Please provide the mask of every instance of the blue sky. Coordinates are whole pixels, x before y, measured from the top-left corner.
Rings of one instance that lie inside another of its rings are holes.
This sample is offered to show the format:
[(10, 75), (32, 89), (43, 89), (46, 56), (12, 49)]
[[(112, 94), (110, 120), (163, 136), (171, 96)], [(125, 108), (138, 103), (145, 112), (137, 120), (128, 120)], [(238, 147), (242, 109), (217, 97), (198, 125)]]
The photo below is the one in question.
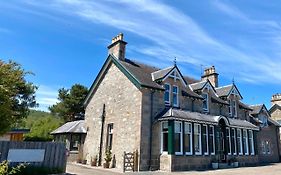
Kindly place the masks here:
[(194, 1), (177, 0), (172, 1), (140, 0), (122, 0), (118, 1), (108, 0), (83, 1), (79, 0), (28, 0), (24, 1), (10, 0), (0, 2), (0, 58), (5, 60), (12, 59), (22, 64), (25, 69), (33, 72), (36, 76), (29, 76), (28, 80), (39, 86), (37, 97), (41, 110), (46, 110), (48, 106), (56, 102), (57, 90), (62, 87), (69, 88), (76, 82), (90, 87), (107, 56), (107, 45), (111, 43), (111, 38), (121, 32), (124, 32), (125, 39), (128, 43), (126, 57), (132, 59), (154, 65), (163, 68), (173, 64), (173, 59), (177, 56), (177, 63), (183, 74), (199, 79), (202, 65), (206, 67), (215, 64), (219, 77), (219, 84), (223, 86), (231, 83), (233, 78), (244, 98), (244, 102), (250, 104), (258, 104), (265, 103), (269, 108), (271, 95), (281, 91), (281, 4), (277, 1), (259, 1), (253, 0), (245, 1), (241, 0), (233, 1), (200, 0)]

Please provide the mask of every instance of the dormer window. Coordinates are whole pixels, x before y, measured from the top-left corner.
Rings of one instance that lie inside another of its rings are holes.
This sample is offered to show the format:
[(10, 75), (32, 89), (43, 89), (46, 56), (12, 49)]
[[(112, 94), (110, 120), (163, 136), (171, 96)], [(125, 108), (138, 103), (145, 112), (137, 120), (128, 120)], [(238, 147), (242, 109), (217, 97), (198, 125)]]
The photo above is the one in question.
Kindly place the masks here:
[(208, 94), (206, 93), (202, 93), (203, 101), (203, 110), (204, 112), (208, 112), (209, 111), (208, 100)]
[(237, 114), (236, 101), (232, 100), (229, 100), (229, 113), (230, 117), (237, 117)]
[(178, 97), (178, 87), (177, 86), (173, 86), (173, 105), (174, 107), (178, 107), (179, 106), (178, 102), (179, 104), (178, 100), (179, 102)]
[(165, 91), (164, 97), (165, 103), (166, 105), (170, 105), (170, 84), (166, 84), (164, 85)]
[(262, 122), (261, 127), (265, 127), (268, 126), (267, 117), (263, 115), (258, 117), (261, 122)]

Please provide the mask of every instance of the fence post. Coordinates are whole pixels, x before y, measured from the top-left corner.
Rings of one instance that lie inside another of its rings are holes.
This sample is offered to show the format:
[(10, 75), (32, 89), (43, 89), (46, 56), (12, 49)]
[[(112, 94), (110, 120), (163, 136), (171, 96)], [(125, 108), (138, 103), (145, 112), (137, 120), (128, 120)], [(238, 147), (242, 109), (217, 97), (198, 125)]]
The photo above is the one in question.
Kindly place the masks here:
[(133, 171), (138, 171), (138, 151), (137, 149), (134, 153), (134, 159), (133, 164), (134, 166)]
[(124, 150), (123, 161), (123, 172), (125, 172), (125, 160), (126, 152)]

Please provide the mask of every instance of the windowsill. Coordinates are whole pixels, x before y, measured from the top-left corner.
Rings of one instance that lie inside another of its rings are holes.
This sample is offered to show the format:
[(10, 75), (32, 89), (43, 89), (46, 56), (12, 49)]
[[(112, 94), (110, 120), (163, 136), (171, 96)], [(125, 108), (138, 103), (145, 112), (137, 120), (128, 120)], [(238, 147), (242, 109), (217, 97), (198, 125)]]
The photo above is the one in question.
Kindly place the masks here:
[(209, 154), (210, 153), (205, 153), (203, 154), (208, 156)]
[(193, 154), (190, 152), (187, 152), (184, 154), (189, 156)]
[(239, 155), (243, 155), (243, 153), (239, 153)]
[(195, 153), (196, 156), (202, 156), (202, 155), (201, 151), (200, 153)]
[(211, 153), (211, 155), (215, 155), (215, 153)]
[(176, 155), (180, 156), (184, 154), (181, 152), (175, 152), (175, 156)]

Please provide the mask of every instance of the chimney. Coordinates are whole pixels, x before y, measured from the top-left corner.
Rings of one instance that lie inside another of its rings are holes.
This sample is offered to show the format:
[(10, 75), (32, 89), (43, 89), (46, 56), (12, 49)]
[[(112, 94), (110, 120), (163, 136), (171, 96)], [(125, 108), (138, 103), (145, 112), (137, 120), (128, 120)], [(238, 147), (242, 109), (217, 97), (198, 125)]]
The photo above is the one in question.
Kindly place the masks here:
[(276, 93), (278, 94), (274, 94), (271, 99), (271, 104), (272, 106), (276, 104), (280, 106), (281, 106), (281, 93)]
[(214, 66), (211, 67), (207, 68), (204, 70), (204, 74), (201, 76), (201, 80), (207, 80), (207, 78), (216, 89), (218, 86), (218, 75), (220, 74), (216, 73), (215, 68)]
[(125, 61), (125, 50), (127, 42), (123, 41), (123, 33), (121, 33), (116, 36), (117, 37), (112, 38), (112, 42), (108, 47), (108, 52), (109, 54), (113, 54), (116, 58), (120, 60)]

